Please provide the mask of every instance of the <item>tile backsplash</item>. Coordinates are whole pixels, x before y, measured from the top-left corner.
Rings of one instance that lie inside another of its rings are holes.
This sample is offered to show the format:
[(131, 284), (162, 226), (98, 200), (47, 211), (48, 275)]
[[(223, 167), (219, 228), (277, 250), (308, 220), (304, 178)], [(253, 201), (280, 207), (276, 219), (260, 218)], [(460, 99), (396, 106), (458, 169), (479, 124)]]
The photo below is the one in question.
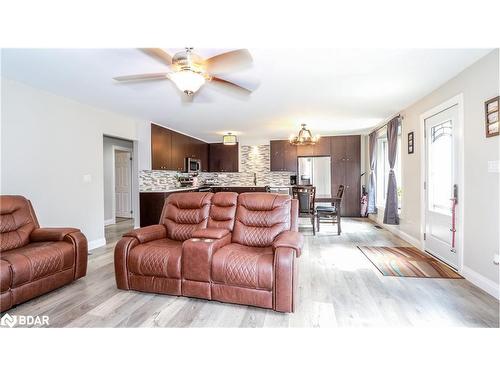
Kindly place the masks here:
[[(228, 173), (209, 173), (201, 172), (198, 177), (201, 185), (208, 179), (215, 180), (219, 185), (230, 186), (254, 186), (254, 177), (256, 177), (258, 186), (285, 186), (289, 185), (289, 177), (294, 173), (286, 172), (270, 172), (270, 145), (260, 145), (258, 146), (240, 146), (240, 172)], [(176, 177), (179, 175), (187, 175), (172, 171), (161, 171), (143, 170), (139, 172), (139, 188), (141, 192), (152, 191), (162, 191), (178, 187)]]

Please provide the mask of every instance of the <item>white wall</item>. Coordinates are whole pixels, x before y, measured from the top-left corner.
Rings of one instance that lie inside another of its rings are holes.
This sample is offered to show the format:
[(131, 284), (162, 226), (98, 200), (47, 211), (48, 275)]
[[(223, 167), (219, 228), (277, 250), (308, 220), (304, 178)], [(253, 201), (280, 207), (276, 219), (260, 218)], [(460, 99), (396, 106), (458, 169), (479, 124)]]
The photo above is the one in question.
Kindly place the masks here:
[[(433, 92), (416, 103), (400, 112), (404, 117), (402, 124), (402, 182), (398, 181), (403, 190), (401, 220), (398, 229), (406, 236), (419, 240), (421, 233), (421, 191), (423, 184), (421, 165), (423, 130), (420, 123), (420, 115), (462, 92), (464, 101), (464, 176), (465, 180), (463, 209), (464, 213), (464, 274), (481, 279), (480, 283), (499, 286), (499, 267), (493, 263), (494, 254), (499, 254), (499, 230), (500, 226), (499, 215), (499, 173), (488, 173), (488, 161), (500, 160), (500, 137), (485, 138), (484, 101), (499, 95), (499, 53), (498, 48), (474, 64)], [(414, 154), (407, 154), (407, 133), (415, 131), (416, 146)], [(371, 217), (380, 222), (383, 218), (383, 212)], [(365, 164), (369, 168), (367, 142)]]
[(104, 218), (105, 222), (110, 222), (115, 220), (113, 209), (113, 202), (115, 199), (115, 183), (113, 178), (114, 174), (114, 146), (128, 149), (133, 153), (133, 142), (121, 139), (105, 136), (103, 138), (103, 173), (104, 195)]
[[(26, 196), (32, 201), (41, 226), (71, 226), (80, 228), (87, 237), (90, 247), (101, 245), (104, 239), (103, 134), (128, 139), (137, 140), (137, 128), (141, 129), (145, 122), (140, 121), (86, 105), (3, 78), (1, 84), (2, 94), (1, 133), (1, 194), (18, 194)], [(83, 180), (85, 175), (90, 175), (90, 181)]]

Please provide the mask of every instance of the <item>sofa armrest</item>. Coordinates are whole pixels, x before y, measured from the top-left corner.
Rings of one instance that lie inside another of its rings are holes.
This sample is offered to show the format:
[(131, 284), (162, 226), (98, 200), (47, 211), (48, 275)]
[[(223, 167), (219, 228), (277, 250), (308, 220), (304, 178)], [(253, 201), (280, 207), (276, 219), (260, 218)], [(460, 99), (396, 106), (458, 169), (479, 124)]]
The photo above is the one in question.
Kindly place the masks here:
[(191, 237), (194, 238), (217, 239), (220, 239), (224, 237), (230, 233), (229, 230), (220, 228), (206, 228), (204, 229), (200, 229), (193, 232)]
[(128, 255), (131, 249), (139, 244), (139, 240), (135, 237), (124, 237), (119, 240), (115, 247), (114, 256), (115, 279), (118, 289), (129, 290)]
[(53, 241), (63, 241), (66, 236), (72, 233), (79, 232), (81, 231), (76, 228), (37, 228), (32, 231), (30, 235), (30, 242)]
[(65, 241), (71, 243), (75, 251), (75, 269), (74, 278), (75, 280), (86, 275), (88, 254), (88, 243), (86, 238), (80, 230), (75, 228), (37, 228), (32, 231), (30, 235), (30, 241), (34, 242), (47, 241)]
[(144, 243), (165, 238), (166, 238), (167, 234), (165, 226), (160, 224), (156, 224), (158, 225), (153, 225), (141, 228), (136, 229), (127, 233), (122, 236), (125, 237), (132, 237), (136, 239), (140, 244)]
[(273, 249), (275, 250), (279, 248), (290, 248), (295, 250), (296, 256), (300, 257), (303, 246), (304, 239), (302, 234), (298, 232), (292, 231), (285, 231), (276, 237), (273, 243)]

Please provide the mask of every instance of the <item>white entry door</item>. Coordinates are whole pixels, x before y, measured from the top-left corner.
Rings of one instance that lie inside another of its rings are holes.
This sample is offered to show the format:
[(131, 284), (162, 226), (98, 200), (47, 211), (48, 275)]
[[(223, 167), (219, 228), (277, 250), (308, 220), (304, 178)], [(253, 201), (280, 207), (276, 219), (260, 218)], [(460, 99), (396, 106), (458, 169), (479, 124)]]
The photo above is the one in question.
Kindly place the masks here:
[(132, 208), (131, 199), (132, 196), (131, 191), (131, 155), (129, 152), (115, 151), (115, 198), (116, 203), (115, 205), (115, 217), (131, 218), (131, 206)]
[(458, 105), (455, 105), (425, 119), (426, 170), (425, 197), (425, 250), (454, 268), (458, 269), (458, 232), (457, 234), (459, 211), (462, 203), (457, 201), (458, 195), (458, 178), (459, 174), (458, 141), (457, 133), (458, 125)]

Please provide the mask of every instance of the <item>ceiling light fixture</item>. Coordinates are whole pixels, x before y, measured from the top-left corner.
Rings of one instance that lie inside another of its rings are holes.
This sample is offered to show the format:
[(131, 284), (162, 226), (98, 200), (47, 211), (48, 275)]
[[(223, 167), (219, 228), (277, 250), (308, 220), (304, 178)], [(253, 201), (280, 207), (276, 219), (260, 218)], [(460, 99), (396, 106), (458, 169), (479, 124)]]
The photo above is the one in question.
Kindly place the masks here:
[(307, 129), (306, 124), (301, 124), (301, 128), (302, 127), (297, 136), (293, 136), (293, 135), (290, 137), (289, 142), (293, 145), (301, 146), (302, 145), (312, 145), (316, 144), (319, 140), (320, 136), (318, 135), (313, 137), (310, 130)]
[(223, 135), (223, 144), (226, 145), (236, 145), (237, 143), (237, 139), (236, 135), (235, 135), (230, 132), (226, 133), (228, 134)]
[(204, 74), (188, 69), (171, 73), (169, 73), (169, 79), (174, 82), (177, 88), (189, 96), (194, 95), (206, 81)]

